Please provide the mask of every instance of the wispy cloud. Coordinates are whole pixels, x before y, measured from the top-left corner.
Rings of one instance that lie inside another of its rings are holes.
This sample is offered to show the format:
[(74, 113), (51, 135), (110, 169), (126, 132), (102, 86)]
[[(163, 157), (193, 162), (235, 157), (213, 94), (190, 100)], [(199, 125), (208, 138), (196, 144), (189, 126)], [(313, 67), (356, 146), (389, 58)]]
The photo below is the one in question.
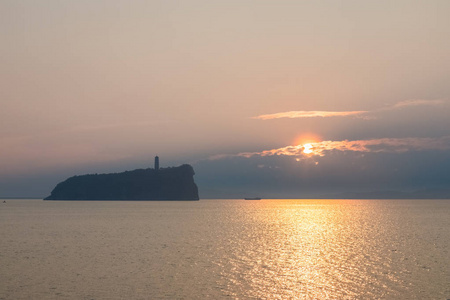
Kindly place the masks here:
[(258, 119), (265, 120), (283, 118), (302, 118), (323, 117), (330, 117), (343, 116), (341, 117), (359, 115), (367, 113), (369, 111), (290, 111), (286, 112), (271, 114), (261, 115), (253, 118)]
[(374, 118), (367, 115), (375, 113), (382, 111), (388, 111), (407, 107), (416, 106), (422, 106), (426, 105), (431, 106), (441, 105), (447, 102), (443, 100), (408, 100), (399, 102), (393, 105), (388, 106), (374, 110), (369, 111), (365, 110), (361, 111), (292, 111), (269, 114), (260, 115), (252, 118), (256, 119), (265, 120), (284, 118), (302, 118), (325, 117), (357, 117), (366, 119), (370, 119)]
[[(275, 156), (279, 155), (288, 156), (325, 156), (327, 151), (338, 151), (365, 152), (378, 153), (382, 152), (401, 153), (412, 151), (443, 150), (450, 150), (450, 136), (444, 136), (446, 137), (434, 138), (389, 138), (362, 140), (325, 141), (306, 144), (306, 149), (304, 145), (293, 145), (275, 149), (260, 151), (262, 152), (245, 152), (237, 154), (236, 156), (244, 157), (261, 156)], [(305, 149), (311, 153), (304, 153)]]
[(425, 105), (434, 106), (443, 104), (446, 102), (443, 100), (407, 100), (405, 101), (401, 101), (390, 107), (392, 109), (397, 108), (401, 108), (411, 106), (421, 106)]

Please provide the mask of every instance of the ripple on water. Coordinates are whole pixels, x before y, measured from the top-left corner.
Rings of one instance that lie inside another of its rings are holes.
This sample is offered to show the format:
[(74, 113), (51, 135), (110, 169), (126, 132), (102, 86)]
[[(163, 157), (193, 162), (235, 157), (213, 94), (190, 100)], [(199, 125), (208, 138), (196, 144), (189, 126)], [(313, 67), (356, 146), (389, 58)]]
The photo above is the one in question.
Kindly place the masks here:
[(3, 241), (0, 245), (0, 298), (9, 299), (48, 298), (111, 299), (183, 298), (188, 299), (215, 298), (300, 299), (449, 299), (450, 201), (366, 201), (288, 200), (232, 201), (213, 200), (194, 202), (54, 202), (13, 200), (0, 210), (0, 232)]

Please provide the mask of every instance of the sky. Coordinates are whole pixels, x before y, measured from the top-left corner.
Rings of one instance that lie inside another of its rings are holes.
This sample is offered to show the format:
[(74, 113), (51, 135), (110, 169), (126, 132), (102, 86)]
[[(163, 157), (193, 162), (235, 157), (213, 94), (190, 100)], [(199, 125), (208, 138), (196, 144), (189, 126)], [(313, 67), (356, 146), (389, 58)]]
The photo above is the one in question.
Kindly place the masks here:
[(162, 167), (189, 163), (194, 166), (201, 197), (238, 197), (259, 195), (266, 197), (304, 197), (345, 191), (414, 190), (429, 188), (450, 188), (450, 4), (447, 0), (414, 1), (323, 1), (251, 0), (203, 1), (99, 0), (95, 1), (25, 0), (0, 1), (0, 33), (2, 40), (0, 51), (0, 196), (48, 196), (56, 183), (76, 174), (116, 172), (153, 166), (153, 156), (159, 155)]

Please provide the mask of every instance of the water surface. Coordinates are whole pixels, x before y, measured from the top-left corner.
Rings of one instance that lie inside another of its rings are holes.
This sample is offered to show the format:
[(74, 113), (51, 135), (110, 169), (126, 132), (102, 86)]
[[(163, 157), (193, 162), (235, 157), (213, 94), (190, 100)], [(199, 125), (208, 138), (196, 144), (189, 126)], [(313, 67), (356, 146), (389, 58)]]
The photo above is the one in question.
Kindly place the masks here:
[(0, 299), (201, 299), (205, 298), (270, 299), (450, 299), (450, 200), (267, 200), (255, 201), (233, 200), (204, 200), (193, 202), (156, 202), (8, 200), (0, 206)]

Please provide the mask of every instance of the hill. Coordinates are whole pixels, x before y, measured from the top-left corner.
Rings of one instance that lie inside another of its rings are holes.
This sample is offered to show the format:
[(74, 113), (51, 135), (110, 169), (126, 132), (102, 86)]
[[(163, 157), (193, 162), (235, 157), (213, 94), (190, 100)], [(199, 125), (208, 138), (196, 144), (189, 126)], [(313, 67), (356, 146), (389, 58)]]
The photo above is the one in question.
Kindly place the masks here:
[(195, 173), (192, 166), (185, 164), (178, 167), (155, 169), (139, 169), (120, 173), (102, 174), (91, 174), (71, 177), (57, 185), (45, 200), (199, 200), (197, 184), (196, 186), (193, 177)]

